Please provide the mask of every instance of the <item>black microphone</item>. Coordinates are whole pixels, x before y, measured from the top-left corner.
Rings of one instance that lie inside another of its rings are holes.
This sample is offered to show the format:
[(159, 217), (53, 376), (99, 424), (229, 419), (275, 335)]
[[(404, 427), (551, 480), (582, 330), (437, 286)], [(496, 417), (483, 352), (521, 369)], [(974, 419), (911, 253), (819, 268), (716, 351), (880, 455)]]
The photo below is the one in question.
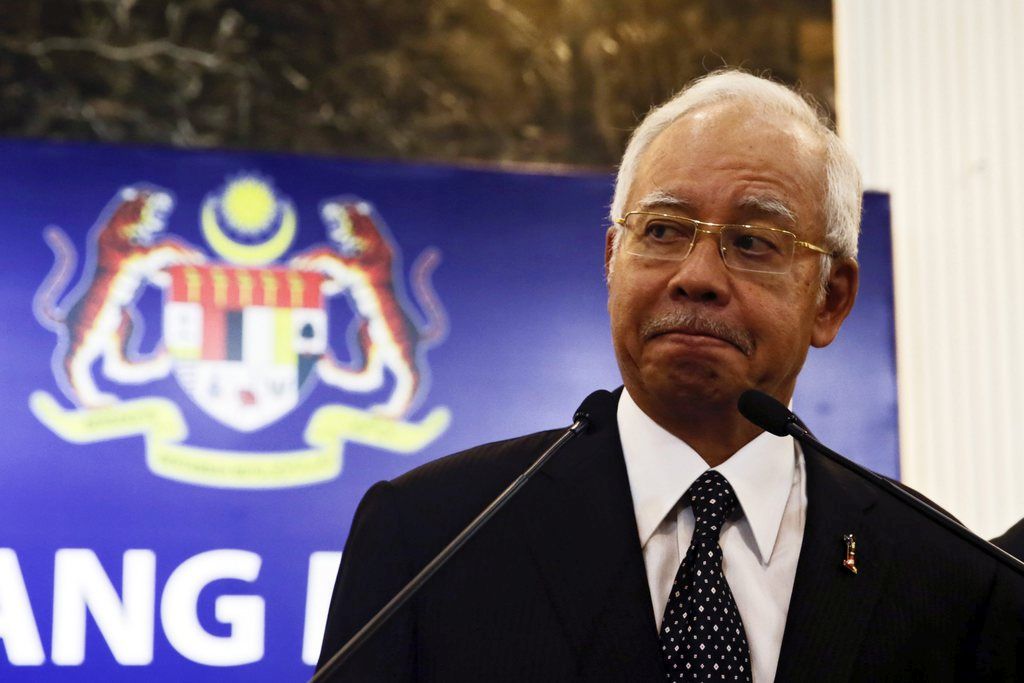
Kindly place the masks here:
[(747, 390), (740, 397), (738, 403), (739, 412), (753, 424), (777, 436), (792, 436), (803, 445), (863, 478), (965, 541), (969, 543), (1018, 573), (1024, 576), (1024, 562), (971, 532), (959, 522), (941, 510), (908, 492), (892, 481), (836, 453), (817, 440), (802, 424), (798, 417), (783, 404), (768, 394), (757, 390)]
[(742, 415), (757, 426), (777, 436), (786, 436), (789, 432), (790, 425), (797, 425), (797, 417), (781, 403), (766, 393), (756, 390), (747, 390), (739, 397), (738, 408)]
[(454, 554), (509, 501), (550, 458), (575, 436), (592, 430), (614, 416), (616, 402), (612, 393), (606, 390), (596, 390), (586, 397), (574, 414), (573, 424), (518, 477), (474, 519), (355, 634), (314, 675), (308, 683), (318, 683), (326, 680), (374, 633), (390, 619)]
[(578, 423), (583, 423), (584, 434), (592, 431), (596, 424), (601, 424), (613, 417), (617, 404), (614, 394), (609, 391), (601, 389), (593, 392), (586, 397), (575, 412), (573, 416), (574, 425), (569, 428), (571, 429)]

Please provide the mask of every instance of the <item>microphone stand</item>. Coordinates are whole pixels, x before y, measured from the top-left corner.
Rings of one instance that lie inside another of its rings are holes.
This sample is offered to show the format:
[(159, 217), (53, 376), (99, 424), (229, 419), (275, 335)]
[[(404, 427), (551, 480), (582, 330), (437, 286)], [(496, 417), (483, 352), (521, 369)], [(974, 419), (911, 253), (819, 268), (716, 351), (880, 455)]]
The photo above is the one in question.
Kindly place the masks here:
[(357, 649), (385, 623), (485, 524), (516, 494), (549, 459), (569, 441), (578, 435), (587, 431), (592, 425), (591, 411), (595, 404), (610, 396), (609, 392), (601, 390), (589, 395), (575, 414), (573, 424), (518, 477), (475, 518), (358, 631), (339, 649), (311, 679), (308, 683), (320, 683), (327, 680)]

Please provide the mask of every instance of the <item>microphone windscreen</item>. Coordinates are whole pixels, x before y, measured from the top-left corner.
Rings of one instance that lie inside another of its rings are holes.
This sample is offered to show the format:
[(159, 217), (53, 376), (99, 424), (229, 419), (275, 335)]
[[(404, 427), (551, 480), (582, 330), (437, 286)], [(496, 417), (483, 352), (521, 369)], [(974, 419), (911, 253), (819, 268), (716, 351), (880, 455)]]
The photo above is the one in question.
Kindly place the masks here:
[(586, 431), (591, 431), (596, 427), (612, 417), (614, 413), (616, 402), (612, 393), (602, 389), (593, 392), (585, 398), (574, 414), (573, 421), (577, 422), (583, 420), (588, 423)]
[(739, 412), (755, 425), (777, 436), (785, 436), (789, 433), (786, 427), (796, 419), (792, 412), (783, 404), (764, 392), (752, 389), (744, 392), (740, 397), (738, 403)]

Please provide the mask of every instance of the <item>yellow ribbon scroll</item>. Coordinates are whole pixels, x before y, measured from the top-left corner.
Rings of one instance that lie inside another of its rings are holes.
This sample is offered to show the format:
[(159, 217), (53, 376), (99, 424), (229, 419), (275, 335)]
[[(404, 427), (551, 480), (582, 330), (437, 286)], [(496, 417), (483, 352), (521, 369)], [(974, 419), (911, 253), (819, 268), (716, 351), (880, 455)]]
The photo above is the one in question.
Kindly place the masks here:
[(234, 451), (197, 447), (181, 443), (188, 435), (188, 429), (180, 408), (167, 398), (151, 397), (120, 402), (107, 407), (86, 409), (64, 409), (48, 392), (36, 391), (29, 397), (30, 408), (37, 419), (64, 440), (74, 443), (92, 443), (135, 436), (144, 436), (147, 464), (154, 473), (169, 479), (204, 486), (239, 489), (276, 489), (324, 482), (337, 477), (341, 473), (344, 444), (350, 441), (404, 454), (417, 452), (440, 436), (450, 425), (451, 415), (447, 407), (437, 407), (417, 423), (399, 421), (347, 406), (335, 404), (320, 407), (312, 414), (304, 434), (308, 449), (274, 452)]

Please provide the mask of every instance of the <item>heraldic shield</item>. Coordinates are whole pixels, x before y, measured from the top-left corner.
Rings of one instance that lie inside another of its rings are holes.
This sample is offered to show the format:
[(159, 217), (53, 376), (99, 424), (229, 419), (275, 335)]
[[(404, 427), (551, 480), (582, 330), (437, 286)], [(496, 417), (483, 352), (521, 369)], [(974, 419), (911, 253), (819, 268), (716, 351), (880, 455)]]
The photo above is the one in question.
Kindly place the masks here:
[(171, 285), (165, 292), (163, 315), (164, 342), (173, 362), (173, 375), (186, 394), (211, 417), (238, 431), (249, 432), (264, 428), (289, 413), (315, 383), (315, 365), (328, 348), (327, 319), (321, 287), (325, 278), (320, 274), (280, 268), (255, 268), (209, 265), (170, 267)]

